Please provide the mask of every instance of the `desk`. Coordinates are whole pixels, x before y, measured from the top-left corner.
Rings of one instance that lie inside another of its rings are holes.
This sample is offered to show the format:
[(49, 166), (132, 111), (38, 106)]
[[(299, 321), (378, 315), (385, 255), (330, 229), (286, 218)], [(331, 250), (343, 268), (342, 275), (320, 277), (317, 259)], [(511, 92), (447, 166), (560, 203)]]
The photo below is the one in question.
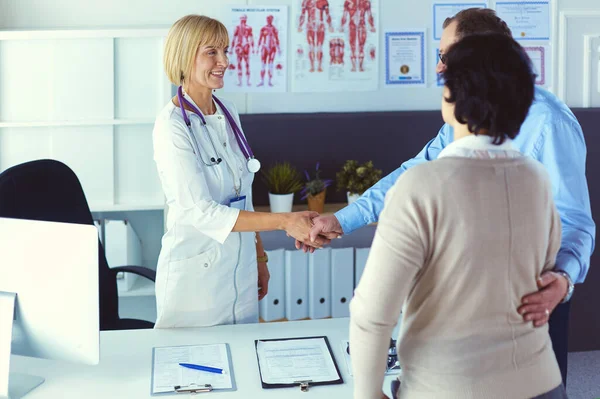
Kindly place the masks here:
[[(68, 399), (125, 398), (130, 399), (151, 398), (150, 389), (152, 348), (156, 346), (168, 346), (229, 342), (237, 388), (235, 392), (215, 392), (194, 397), (206, 397), (258, 399), (281, 398), (323, 399), (352, 398), (354, 381), (348, 374), (341, 347), (341, 341), (348, 338), (348, 318), (333, 319), (223, 326), (193, 329), (107, 331), (101, 332), (101, 360), (98, 366), (84, 366), (62, 362), (13, 356), (11, 360), (11, 371), (38, 375), (45, 378), (46, 382), (26, 396), (26, 399)], [(308, 393), (302, 393), (299, 388), (262, 390), (254, 345), (255, 339), (324, 335), (328, 337), (335, 358), (344, 381), (342, 385), (312, 387)], [(389, 384), (393, 377), (387, 376), (384, 385), (384, 392), (390, 394)], [(186, 397), (181, 393), (175, 397)]]

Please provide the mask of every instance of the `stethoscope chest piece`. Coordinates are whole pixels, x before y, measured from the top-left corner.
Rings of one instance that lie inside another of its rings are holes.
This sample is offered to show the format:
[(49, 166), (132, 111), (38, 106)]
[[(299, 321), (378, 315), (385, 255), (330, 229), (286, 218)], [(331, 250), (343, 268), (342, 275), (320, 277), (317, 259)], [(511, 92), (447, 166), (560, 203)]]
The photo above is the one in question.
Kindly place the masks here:
[(255, 158), (250, 158), (249, 160), (248, 158), (247, 167), (249, 172), (252, 173), (256, 173), (260, 170), (261, 166), (260, 161), (259, 161)]

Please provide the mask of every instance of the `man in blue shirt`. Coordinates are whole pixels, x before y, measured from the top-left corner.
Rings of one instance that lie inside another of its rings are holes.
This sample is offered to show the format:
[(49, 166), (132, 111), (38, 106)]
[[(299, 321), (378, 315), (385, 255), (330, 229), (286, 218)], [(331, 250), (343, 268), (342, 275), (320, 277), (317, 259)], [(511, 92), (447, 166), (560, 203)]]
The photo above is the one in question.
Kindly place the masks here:
[[(568, 316), (574, 283), (582, 283), (586, 276), (595, 238), (595, 225), (592, 219), (585, 171), (586, 147), (581, 127), (569, 108), (554, 95), (540, 88), (536, 88), (535, 99), (528, 116), (513, 144), (522, 152), (541, 162), (546, 168), (551, 178), (555, 202), (561, 217), (562, 227), (562, 241), (554, 271), (544, 273), (538, 281), (539, 291), (524, 297), (522, 305), (518, 309), (526, 321), (532, 321), (537, 328), (549, 321), (549, 330), (565, 386), (567, 372)], [(385, 195), (404, 171), (417, 164), (436, 159), (441, 150), (453, 140), (453, 131), (449, 125), (444, 125), (436, 137), (428, 143), (418, 155), (384, 178), (363, 194), (357, 201), (332, 215), (315, 218), (310, 239), (322, 235), (328, 238), (349, 233), (368, 224), (376, 222), (383, 208)], [(469, 34), (491, 32), (512, 35), (507, 25), (491, 9), (468, 9), (445, 21), (440, 47), (440, 60), (437, 67), (437, 73), (444, 71), (444, 55), (452, 44)]]

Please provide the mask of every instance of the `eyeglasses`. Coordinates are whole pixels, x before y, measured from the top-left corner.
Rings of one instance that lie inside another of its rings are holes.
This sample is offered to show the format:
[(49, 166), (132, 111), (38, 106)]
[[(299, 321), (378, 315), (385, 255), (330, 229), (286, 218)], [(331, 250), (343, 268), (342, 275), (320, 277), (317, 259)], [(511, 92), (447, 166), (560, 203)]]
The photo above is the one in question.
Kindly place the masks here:
[(447, 55), (445, 54), (439, 53), (438, 56), (439, 60), (445, 65), (447, 60)]

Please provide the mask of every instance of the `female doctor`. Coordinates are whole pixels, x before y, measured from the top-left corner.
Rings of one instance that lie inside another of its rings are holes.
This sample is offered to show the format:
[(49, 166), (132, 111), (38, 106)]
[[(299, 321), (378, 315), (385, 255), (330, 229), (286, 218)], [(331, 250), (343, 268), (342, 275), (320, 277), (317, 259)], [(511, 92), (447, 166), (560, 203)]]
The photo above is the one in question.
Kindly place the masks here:
[[(226, 27), (218, 21), (204, 16), (188, 15), (177, 21), (169, 31), (165, 44), (164, 67), (170, 81), (179, 86), (178, 93), (157, 116), (153, 132), (154, 156), (168, 207), (167, 224), (158, 263), (156, 281), (157, 320), (154, 328), (193, 327), (258, 322), (258, 301), (267, 293), (269, 276), (266, 257), (258, 231), (284, 230), (291, 236), (307, 243), (315, 212), (306, 212), (279, 214), (253, 212), (251, 184), (260, 166), (242, 132), (238, 113), (233, 103), (214, 97), (213, 90), (223, 88), (223, 79), (229, 63), (227, 55), (229, 39)], [(312, 245), (321, 246), (327, 242), (320, 240)]]

